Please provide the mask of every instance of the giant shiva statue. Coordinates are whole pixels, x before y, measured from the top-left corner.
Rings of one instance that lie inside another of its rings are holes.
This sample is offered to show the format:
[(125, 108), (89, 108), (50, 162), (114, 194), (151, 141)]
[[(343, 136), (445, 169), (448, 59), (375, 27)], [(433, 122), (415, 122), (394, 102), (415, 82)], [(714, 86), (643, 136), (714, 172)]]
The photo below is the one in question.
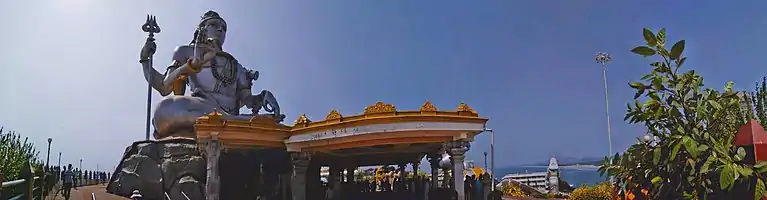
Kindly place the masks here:
[[(176, 47), (173, 53), (171, 63), (163, 74), (153, 68), (151, 59), (156, 51), (156, 45), (153, 39), (148, 39), (141, 50), (140, 59), (145, 78), (152, 88), (165, 97), (156, 106), (152, 121), (155, 130), (154, 137), (158, 139), (170, 136), (194, 136), (193, 126), (197, 118), (215, 111), (230, 119), (250, 119), (249, 115), (240, 115), (239, 109), (244, 106), (252, 110), (254, 116), (262, 109), (272, 114), (264, 114), (273, 118), (277, 124), (286, 117), (280, 113), (279, 105), (271, 92), (265, 90), (254, 96), (251, 90), (252, 82), (258, 79), (259, 73), (245, 68), (230, 54), (224, 51), (222, 47), (225, 41), (227, 30), (226, 21), (217, 13), (213, 11), (207, 11), (194, 31), (194, 36), (190, 44)], [(183, 96), (188, 85), (192, 96)]]

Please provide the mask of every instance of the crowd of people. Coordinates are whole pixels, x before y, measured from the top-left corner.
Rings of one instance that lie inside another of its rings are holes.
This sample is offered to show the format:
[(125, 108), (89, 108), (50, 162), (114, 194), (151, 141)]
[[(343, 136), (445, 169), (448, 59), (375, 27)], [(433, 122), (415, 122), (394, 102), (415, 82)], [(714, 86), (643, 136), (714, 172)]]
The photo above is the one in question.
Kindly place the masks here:
[[(54, 195), (60, 193), (65, 199), (69, 199), (71, 190), (81, 186), (97, 184), (104, 184), (111, 178), (109, 173), (102, 171), (96, 171), (82, 170), (77, 168), (73, 168), (71, 163), (68, 165), (63, 167), (57, 166), (51, 166), (45, 169), (46, 175), (45, 196), (48, 196), (52, 190)], [(61, 185), (60, 190), (53, 191), (56, 185)]]
[[(333, 187), (324, 182), (323, 187), (326, 199), (336, 199), (335, 196), (344, 196), (340, 199), (366, 199), (370, 200), (383, 199), (399, 199), (403, 200), (412, 199), (454, 199), (457, 195), (453, 188), (446, 188), (444, 184), (453, 185), (446, 183), (439, 185), (432, 185), (432, 181), (430, 177), (425, 175), (405, 176), (404, 173), (398, 170), (383, 173), (377, 172), (375, 177), (359, 178), (351, 183), (348, 182), (340, 184), (345, 185), (339, 188), (343, 191), (334, 191)], [(489, 175), (484, 174), (480, 175), (468, 174), (464, 180), (464, 196), (468, 199), (484, 199), (485, 193), (485, 188), (490, 186), (482, 183), (482, 178), (489, 178)]]

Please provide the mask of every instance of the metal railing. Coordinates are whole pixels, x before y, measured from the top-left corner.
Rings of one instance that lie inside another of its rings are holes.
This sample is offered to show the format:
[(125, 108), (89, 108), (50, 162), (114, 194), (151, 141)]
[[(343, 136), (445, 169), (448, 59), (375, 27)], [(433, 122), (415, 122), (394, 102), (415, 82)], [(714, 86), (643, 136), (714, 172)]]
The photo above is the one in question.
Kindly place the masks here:
[[(52, 186), (59, 182), (58, 172), (35, 172), (29, 164), (26, 164), (22, 169), (20, 173), (20, 179), (6, 182), (2, 173), (0, 173), (0, 200), (40, 200), (45, 199), (46, 196), (56, 196), (56, 194), (60, 192), (60, 189), (54, 189)], [(96, 179), (87, 179), (77, 180), (76, 187), (93, 185), (105, 183), (106, 180), (94, 177)], [(49, 184), (45, 183), (49, 180)]]
[(22, 179), (4, 182), (4, 175), (0, 172), (0, 182), (2, 183), (0, 189), (0, 200), (36, 200), (42, 199), (43, 182), (40, 176), (37, 176), (33, 170), (31, 165), (28, 163), (23, 166), (20, 174)]

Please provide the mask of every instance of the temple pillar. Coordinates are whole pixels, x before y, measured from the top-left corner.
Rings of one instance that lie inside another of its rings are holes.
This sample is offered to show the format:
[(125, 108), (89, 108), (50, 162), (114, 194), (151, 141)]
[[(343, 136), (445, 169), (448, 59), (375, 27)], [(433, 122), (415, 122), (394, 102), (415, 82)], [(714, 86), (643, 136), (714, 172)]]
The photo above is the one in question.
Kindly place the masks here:
[(278, 167), (281, 167), (277, 163), (272, 160), (267, 160), (262, 163), (263, 167), (263, 173), (261, 176), (263, 180), (262, 186), (263, 190), (262, 190), (267, 199), (272, 199), (279, 195), (280, 182), (279, 171)]
[(465, 194), (464, 183), (464, 177), (463, 173), (464, 169), (464, 154), (469, 148), (468, 142), (462, 141), (452, 141), (449, 146), (449, 153), (452, 159), (453, 174), (452, 181), (454, 185), (454, 189), (457, 193), (457, 200), (466, 200)]
[(350, 165), (351, 166), (347, 167), (346, 181), (351, 184), (354, 183), (355, 179), (355, 172), (356, 166)]
[(324, 198), (323, 194), (321, 192), (321, 183), (320, 179), (321, 177), (320, 173), (321, 169), (322, 166), (318, 163), (314, 162), (310, 162), (307, 172), (306, 179), (307, 183), (307, 194), (310, 195), (311, 199), (320, 199)]
[[(342, 192), (345, 196), (347, 199), (356, 196), (357, 191), (359, 190), (355, 190), (356, 186), (355, 179), (355, 169), (357, 168), (357, 164), (351, 164), (351, 163), (347, 165), (346, 169), (347, 173), (345, 179), (346, 177), (346, 183), (344, 183), (343, 187)], [(352, 195), (350, 196), (346, 196), (347, 195)]]
[(399, 192), (403, 192), (406, 188), (407, 178), (407, 174), (406, 169), (407, 163), (402, 163), (404, 164), (398, 164), (397, 174), (399, 174), (399, 180), (396, 184), (392, 185), (394, 186), (396, 191)]
[(340, 195), (342, 192), (341, 188), (342, 186), (341, 184), (343, 180), (343, 175), (344, 169), (341, 165), (337, 164), (333, 164), (329, 166), (328, 187), (332, 191), (332, 195), (330, 195), (330, 199), (338, 199)]
[(265, 183), (264, 176), (264, 163), (259, 159), (256, 164), (255, 176), (254, 177), (256, 184), (255, 183), (255, 188), (252, 192), (259, 196), (263, 196), (264, 194), (265, 189), (264, 187)]
[(420, 164), (420, 160), (418, 160), (412, 163), (413, 170), (413, 173), (414, 175), (410, 185), (413, 193), (417, 193), (419, 190), (421, 181), (421, 177), (418, 176), (419, 168)]
[(334, 199), (342, 199), (343, 189), (342, 191), (344, 177), (343, 172), (344, 174), (345, 168), (338, 166), (336, 171), (337, 173), (337, 177), (334, 185)]
[(429, 154), (428, 157), (431, 169), (431, 187), (433, 188), (437, 188), (439, 183), (438, 177), (439, 171), (439, 163), (440, 159), (439, 154)]
[(218, 137), (220, 133), (216, 132), (211, 132), (210, 135), (211, 137), (205, 143), (205, 153), (207, 164), (206, 171), (207, 169), (206, 186), (206, 200), (218, 200), (219, 198), (220, 181), (219, 170), (219, 160), (222, 148), (222, 145)]
[(291, 183), (291, 188), (293, 200), (306, 200), (307, 194), (306, 188), (307, 182), (307, 170), (308, 170), (311, 158), (311, 154), (308, 152), (292, 152), (291, 156), (293, 167), (293, 173)]
[(415, 178), (418, 174), (420, 165), (420, 160), (418, 161), (416, 161), (412, 163), (414, 176)]
[(290, 174), (281, 174), (279, 175), (280, 179), (280, 193), (282, 198), (280, 199), (285, 200), (291, 200), (291, 194), (289, 194), (289, 190), (291, 178)]
[(327, 175), (328, 186), (329, 188), (333, 188), (335, 183), (337, 182), (338, 173), (336, 172), (337, 168), (335, 165), (329, 165), (328, 168), (328, 177)]

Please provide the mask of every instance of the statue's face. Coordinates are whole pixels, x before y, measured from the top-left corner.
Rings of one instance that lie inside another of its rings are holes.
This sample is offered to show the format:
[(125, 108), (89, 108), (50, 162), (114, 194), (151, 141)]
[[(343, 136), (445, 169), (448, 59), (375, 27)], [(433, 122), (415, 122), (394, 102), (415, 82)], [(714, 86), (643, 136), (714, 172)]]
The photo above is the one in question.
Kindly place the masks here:
[(219, 42), (218, 46), (219, 44), (221, 47), (224, 43), (226, 35), (227, 28), (226, 24), (223, 20), (217, 19), (211, 19), (206, 21), (205, 21), (203, 25), (202, 26), (202, 30), (201, 30), (205, 35), (206, 38), (201, 38), (204, 40), (212, 39)]

